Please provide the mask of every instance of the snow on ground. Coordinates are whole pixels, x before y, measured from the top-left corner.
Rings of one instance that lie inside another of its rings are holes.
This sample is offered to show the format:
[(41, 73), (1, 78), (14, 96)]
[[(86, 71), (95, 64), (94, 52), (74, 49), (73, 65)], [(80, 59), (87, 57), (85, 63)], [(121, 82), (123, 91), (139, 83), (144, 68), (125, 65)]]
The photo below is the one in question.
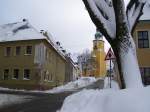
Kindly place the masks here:
[[(104, 80), (104, 89), (110, 89), (110, 81), (108, 77), (107, 76)], [(112, 89), (116, 89), (116, 90), (120, 89), (119, 85), (118, 84), (115, 80), (111, 80), (111, 87)]]
[(44, 91), (34, 90), (31, 91), (23, 90), (12, 89), (0, 87), (0, 90), (15, 91), (31, 92), (35, 92), (50, 93), (58, 93), (66, 91), (72, 91), (86, 86), (91, 84), (97, 80), (93, 77), (82, 77), (78, 79), (78, 80), (70, 82), (65, 85), (60, 86), (49, 90)]
[(67, 83), (68, 84), (64, 85), (54, 88), (51, 90), (44, 91), (47, 93), (58, 93), (66, 91), (72, 91), (86, 86), (90, 84), (91, 84), (97, 80), (93, 77), (81, 77), (81, 78), (75, 81)]
[(148, 87), (143, 87), (143, 88), (118, 90), (109, 89), (99, 90), (84, 90), (82, 91), (67, 97), (65, 100), (63, 105), (60, 111), (58, 112), (150, 112), (150, 86)]
[(27, 101), (27, 99), (28, 101), (31, 96), (21, 96), (17, 95), (5, 94), (0, 94), (0, 107), (12, 104), (16, 104)]
[(26, 91), (28, 90), (20, 89), (12, 89), (8, 88), (0, 87), (0, 90), (13, 91)]

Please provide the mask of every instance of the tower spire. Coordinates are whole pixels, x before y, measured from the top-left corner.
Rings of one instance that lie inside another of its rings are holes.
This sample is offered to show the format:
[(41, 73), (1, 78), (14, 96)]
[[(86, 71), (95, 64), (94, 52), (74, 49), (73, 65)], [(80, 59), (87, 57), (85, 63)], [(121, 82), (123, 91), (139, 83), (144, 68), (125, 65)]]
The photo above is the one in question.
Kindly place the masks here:
[(103, 40), (103, 36), (101, 32), (97, 29), (96, 28), (95, 39), (96, 40)]

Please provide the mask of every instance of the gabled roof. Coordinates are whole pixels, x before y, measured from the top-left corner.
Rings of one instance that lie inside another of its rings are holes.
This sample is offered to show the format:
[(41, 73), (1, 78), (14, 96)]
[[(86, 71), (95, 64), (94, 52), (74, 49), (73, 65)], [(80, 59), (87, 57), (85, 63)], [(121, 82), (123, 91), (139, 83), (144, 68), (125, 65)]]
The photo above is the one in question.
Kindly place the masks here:
[(27, 20), (25, 20), (25, 21), (13, 23), (11, 23), (3, 25), (0, 26), (0, 42), (6, 42), (15, 41), (30, 40), (36, 40), (43, 39), (47, 41), (55, 50), (62, 58), (66, 60), (65, 54), (66, 56), (66, 54), (62, 52), (62, 51), (56, 44), (54, 40), (53, 40), (51, 35), (49, 34), (46, 36), (39, 32), (33, 27), (31, 26)]
[(2, 25), (0, 27), (0, 42), (12, 41), (25, 40), (41, 39), (45, 39), (46, 37), (44, 36), (30, 25), (28, 22), (29, 21), (25, 21), (21, 22), (13, 23)]

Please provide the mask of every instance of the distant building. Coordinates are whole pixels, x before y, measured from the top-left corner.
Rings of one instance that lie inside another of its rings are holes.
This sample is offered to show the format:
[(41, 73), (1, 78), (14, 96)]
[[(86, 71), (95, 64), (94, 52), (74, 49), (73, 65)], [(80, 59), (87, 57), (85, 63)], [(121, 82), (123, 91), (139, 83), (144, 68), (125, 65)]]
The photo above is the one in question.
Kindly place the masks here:
[(104, 49), (104, 43), (103, 36), (100, 32), (96, 31), (98, 32), (95, 34), (95, 40), (93, 40), (93, 47), (92, 58), (94, 62), (93, 61), (94, 70), (93, 68), (93, 73), (95, 77), (105, 77), (106, 75), (106, 67), (105, 54), (106, 56)]
[(143, 81), (143, 82), (145, 85), (149, 85), (150, 83), (150, 20), (140, 20), (137, 25), (134, 31), (133, 35), (136, 46), (137, 51), (137, 55), (139, 64), (142, 77)]
[(74, 68), (73, 61), (68, 60), (68, 58), (66, 58), (66, 54), (61, 50), (57, 48), (59, 47), (54, 43), (50, 39), (47, 34), (42, 31), (40, 33), (27, 22), (29, 21), (24, 20), (23, 22), (13, 23), (0, 26), (0, 86), (12, 88), (31, 89), (44, 89), (51, 88), (56, 86), (61, 85), (72, 80), (73, 80), (73, 70), (69, 68)]
[(104, 49), (104, 43), (103, 36), (100, 32), (96, 32), (95, 37), (95, 39), (93, 41), (93, 50), (89, 58), (87, 58), (84, 62), (83, 60), (82, 67), (82, 75), (85, 76), (103, 77), (107, 76), (106, 75), (106, 67), (105, 54), (106, 56)]
[(78, 67), (73, 61), (70, 56), (66, 55), (65, 58), (66, 56), (66, 68), (65, 72), (66, 70), (65, 77), (65, 81), (66, 83), (77, 79), (78, 75)]

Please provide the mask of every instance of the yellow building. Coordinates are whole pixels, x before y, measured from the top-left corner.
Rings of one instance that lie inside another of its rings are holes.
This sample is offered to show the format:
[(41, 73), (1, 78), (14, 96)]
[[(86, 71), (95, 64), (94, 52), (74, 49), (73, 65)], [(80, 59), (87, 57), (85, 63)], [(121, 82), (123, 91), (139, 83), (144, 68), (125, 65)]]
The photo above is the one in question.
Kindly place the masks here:
[(143, 81), (144, 84), (146, 85), (150, 84), (150, 20), (140, 20), (137, 25), (134, 31), (133, 35), (136, 46), (137, 52), (138, 61), (140, 68)]
[(74, 65), (72, 64), (73, 62), (67, 59), (65, 53), (58, 49), (58, 45), (57, 47), (50, 39), (47, 35), (42, 32), (41, 33), (34, 29), (28, 22), (29, 21), (24, 20), (23, 22), (13, 23), (8, 24), (0, 26), (0, 86), (5, 87), (11, 88), (32, 89), (45, 89), (50, 88), (61, 85), (73, 79), (73, 70), (71, 69)]
[(96, 32), (95, 37), (95, 39), (93, 41), (93, 49), (89, 57), (88, 53), (87, 52), (86, 56), (81, 56), (85, 58), (86, 59), (80, 59), (83, 60), (82, 65), (82, 75), (85, 76), (103, 77), (105, 77), (106, 73), (106, 67), (105, 54), (106, 56), (104, 49), (104, 42), (102, 34), (100, 32)]
[(93, 41), (93, 46), (92, 59), (94, 60), (93, 65), (95, 69), (93, 71), (93, 75), (96, 77), (105, 77), (106, 73), (106, 67), (105, 54), (106, 56), (104, 49), (104, 44), (103, 35), (99, 32), (98, 31), (95, 35), (95, 39)]

